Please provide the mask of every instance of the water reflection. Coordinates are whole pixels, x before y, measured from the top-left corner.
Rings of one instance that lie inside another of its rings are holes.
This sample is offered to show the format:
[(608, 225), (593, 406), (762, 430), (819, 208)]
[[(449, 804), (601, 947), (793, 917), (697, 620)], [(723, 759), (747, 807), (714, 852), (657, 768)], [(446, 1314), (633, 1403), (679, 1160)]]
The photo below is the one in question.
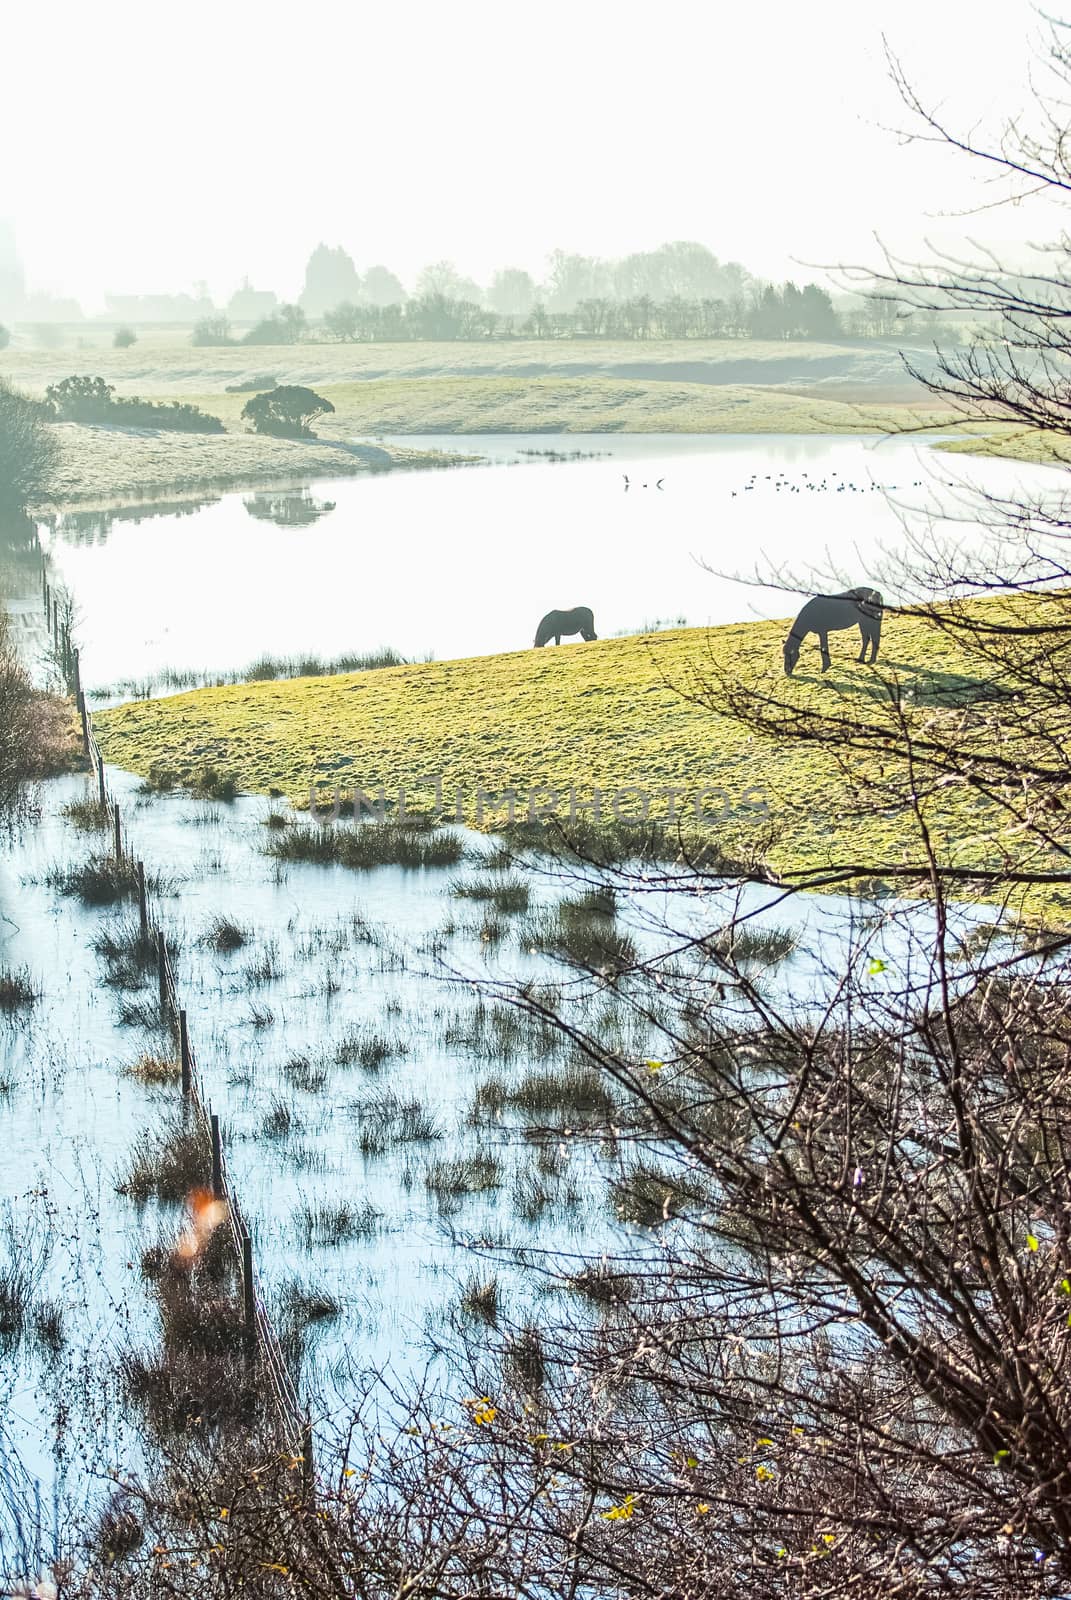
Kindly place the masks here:
[(49, 536), (71, 546), (101, 546), (106, 544), (116, 524), (137, 524), (159, 518), (179, 519), (194, 516), (221, 498), (218, 493), (191, 500), (143, 502), (132, 506), (63, 511), (40, 519), (41, 526), (48, 530)]
[(245, 510), (254, 518), (269, 521), (280, 527), (300, 527), (309, 525), (336, 508), (336, 501), (319, 498), (307, 489), (293, 491), (256, 493), (244, 499)]

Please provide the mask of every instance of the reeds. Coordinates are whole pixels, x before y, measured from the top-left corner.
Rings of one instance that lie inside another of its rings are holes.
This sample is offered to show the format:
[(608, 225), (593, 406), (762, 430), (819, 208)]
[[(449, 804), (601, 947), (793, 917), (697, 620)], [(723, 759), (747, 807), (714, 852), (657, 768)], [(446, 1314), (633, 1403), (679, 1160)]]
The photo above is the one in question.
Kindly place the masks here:
[(211, 1180), (211, 1159), (207, 1137), (197, 1123), (185, 1124), (175, 1118), (160, 1133), (144, 1132), (136, 1141), (126, 1173), (117, 1186), (117, 1192), (142, 1204), (152, 1198), (176, 1204), (184, 1201), (193, 1189), (207, 1187)]
[(366, 869), (382, 865), (393, 865), (413, 869), (442, 867), (456, 864), (465, 853), (461, 836), (452, 830), (435, 828), (419, 822), (367, 821), (345, 826), (311, 825), (290, 827), (271, 837), (265, 852), (279, 860), (341, 865), (356, 869)]
[(125, 857), (119, 858), (109, 855), (95, 855), (76, 865), (53, 868), (46, 876), (45, 883), (65, 896), (79, 899), (86, 905), (99, 906), (135, 898), (138, 891), (138, 880), (134, 862)]
[(360, 1205), (346, 1200), (334, 1201), (321, 1200), (301, 1205), (295, 1215), (298, 1230), (306, 1247), (321, 1246), (337, 1246), (353, 1240), (370, 1238), (377, 1232), (384, 1214), (367, 1201)]
[(358, 1124), (358, 1147), (365, 1156), (378, 1156), (397, 1146), (432, 1142), (441, 1138), (441, 1132), (425, 1106), (417, 1099), (404, 1100), (388, 1091), (353, 1103), (352, 1110)]
[(223, 915), (217, 915), (201, 935), (197, 941), (202, 947), (211, 948), (223, 954), (243, 947), (249, 940), (249, 933), (232, 919)]
[(515, 874), (498, 874), (484, 878), (474, 878), (454, 881), (450, 887), (450, 893), (458, 898), (466, 898), (490, 902), (499, 913), (507, 915), (527, 910), (530, 902), (530, 884)]
[(16, 968), (0, 968), (0, 1012), (9, 1014), (30, 1008), (41, 999), (41, 991), (34, 981), (27, 967)]

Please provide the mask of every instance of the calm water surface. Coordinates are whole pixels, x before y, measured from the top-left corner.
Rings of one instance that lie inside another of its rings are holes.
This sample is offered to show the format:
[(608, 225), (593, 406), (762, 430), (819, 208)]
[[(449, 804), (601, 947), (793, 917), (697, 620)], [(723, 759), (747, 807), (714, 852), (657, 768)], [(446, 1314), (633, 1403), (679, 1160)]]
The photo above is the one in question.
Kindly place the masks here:
[[(410, 657), (449, 658), (528, 647), (543, 612), (584, 603), (593, 607), (600, 636), (638, 631), (662, 618), (694, 624), (779, 616), (798, 608), (795, 597), (739, 580), (791, 568), (804, 590), (871, 581), (895, 594), (895, 579), (882, 571), (911, 538), (933, 546), (935, 512), (944, 536), (964, 536), (962, 517), (984, 513), (972, 484), (999, 495), (1024, 482), (1049, 487), (1060, 480), (1049, 469), (949, 456), (909, 440), (871, 437), (534, 435), (406, 438), (406, 444), (483, 454), (491, 464), (457, 469), (392, 473), (294, 488), (222, 495), (177, 512), (67, 513), (42, 533), (60, 574), (79, 599), (84, 676), (90, 687), (146, 678), (164, 669), (241, 670), (263, 653), (334, 655), (389, 645)], [(525, 452), (580, 452), (586, 459), (557, 461)]]

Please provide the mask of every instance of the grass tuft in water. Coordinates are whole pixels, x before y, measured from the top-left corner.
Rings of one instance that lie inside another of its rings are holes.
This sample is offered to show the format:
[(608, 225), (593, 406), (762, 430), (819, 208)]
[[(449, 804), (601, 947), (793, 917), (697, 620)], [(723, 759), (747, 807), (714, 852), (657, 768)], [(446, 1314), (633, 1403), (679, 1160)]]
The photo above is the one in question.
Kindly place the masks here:
[(138, 890), (137, 874), (134, 863), (126, 857), (117, 860), (114, 856), (99, 855), (73, 866), (56, 866), (46, 875), (45, 884), (66, 896), (79, 899), (86, 905), (105, 905), (136, 897)]
[(409, 1045), (397, 1038), (392, 1038), (373, 1029), (357, 1029), (348, 1033), (337, 1043), (332, 1058), (335, 1065), (341, 1067), (357, 1066), (364, 1070), (372, 1072), (378, 1071), (387, 1061), (407, 1055)]
[(104, 832), (112, 826), (113, 816), (110, 807), (94, 797), (70, 802), (62, 808), (62, 814), (81, 832)]
[(428, 1191), (439, 1196), (452, 1197), (487, 1192), (500, 1188), (503, 1182), (501, 1162), (490, 1154), (478, 1153), (469, 1156), (437, 1161), (430, 1164), (425, 1174), (425, 1186)]
[(484, 1281), (472, 1275), (467, 1281), (462, 1293), (460, 1303), (463, 1313), (470, 1318), (492, 1327), (497, 1324), (499, 1313), (499, 1285), (496, 1276)]
[(232, 919), (223, 915), (217, 915), (198, 939), (199, 945), (224, 953), (241, 948), (248, 943), (249, 933)]
[(127, 990), (137, 990), (145, 985), (156, 968), (157, 956), (156, 944), (151, 934), (143, 933), (138, 919), (129, 917), (112, 927), (101, 929), (92, 939), (92, 948), (106, 965), (105, 982), (112, 987)]
[(283, 1140), (300, 1131), (302, 1125), (289, 1103), (276, 1095), (272, 1101), (271, 1106), (261, 1125), (261, 1136), (271, 1140)]
[(30, 1008), (41, 999), (41, 991), (34, 982), (28, 968), (0, 968), (0, 1012), (9, 1014)]
[(298, 1230), (306, 1247), (339, 1245), (353, 1240), (370, 1238), (377, 1232), (384, 1214), (367, 1201), (359, 1205), (348, 1201), (319, 1201), (302, 1205), (295, 1214)]
[(429, 827), (426, 823), (369, 821), (345, 826), (293, 826), (271, 838), (266, 853), (280, 860), (343, 865), (357, 870), (381, 865), (394, 865), (409, 868), (433, 868), (454, 865), (463, 858), (464, 847), (460, 836), (452, 830)]
[(657, 1227), (697, 1206), (709, 1203), (709, 1197), (699, 1183), (682, 1175), (662, 1172), (643, 1164), (639, 1164), (610, 1184), (610, 1203), (615, 1214), (621, 1221), (649, 1228)]
[(358, 1145), (363, 1155), (370, 1157), (381, 1155), (393, 1148), (409, 1144), (433, 1142), (441, 1137), (441, 1133), (425, 1106), (417, 1099), (403, 1100), (389, 1091), (353, 1103), (352, 1109), (359, 1126)]
[(527, 910), (530, 902), (530, 885), (517, 875), (498, 875), (482, 878), (474, 878), (454, 881), (450, 887), (450, 893), (457, 898), (466, 898), (490, 902), (499, 913), (507, 915)]
[(182, 1203), (194, 1188), (206, 1188), (211, 1182), (211, 1157), (207, 1138), (198, 1124), (184, 1124), (176, 1118), (157, 1133), (146, 1131), (136, 1141), (126, 1174), (117, 1185), (117, 1192), (141, 1204), (153, 1198), (169, 1203)]
[(148, 1087), (169, 1086), (179, 1081), (181, 1077), (181, 1063), (172, 1057), (144, 1052), (132, 1063), (125, 1065), (120, 1069), (123, 1076), (132, 1078)]

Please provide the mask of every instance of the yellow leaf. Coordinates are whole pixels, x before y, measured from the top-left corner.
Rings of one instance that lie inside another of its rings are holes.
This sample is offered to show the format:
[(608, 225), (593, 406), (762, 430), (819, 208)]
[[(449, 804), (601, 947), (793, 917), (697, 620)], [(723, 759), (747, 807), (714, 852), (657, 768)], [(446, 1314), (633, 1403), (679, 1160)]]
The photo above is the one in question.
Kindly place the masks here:
[(761, 1463), (756, 1469), (756, 1479), (761, 1482), (773, 1479), (775, 1475), (773, 1470)]
[(698, 1502), (696, 1509), (696, 1514), (701, 1515), (708, 1514), (711, 1508), (709, 1504), (705, 1502)]
[(219, 1514), (221, 1519), (225, 1520), (228, 1516), (229, 1512), (228, 1508), (221, 1508)]
[(656, 1073), (661, 1070), (664, 1065), (662, 1061), (654, 1059), (648, 1059), (645, 1063), (649, 1071)]
[(1026, 1240), (1028, 1248), (1031, 1252), (1036, 1252), (1039, 1247), (1039, 1239), (1034, 1235), (1029, 1232), (1026, 1236)]
[(633, 1514), (635, 1505), (639, 1497), (635, 1494), (628, 1494), (621, 1505), (613, 1507), (608, 1511), (601, 1514), (605, 1520), (628, 1520)]

